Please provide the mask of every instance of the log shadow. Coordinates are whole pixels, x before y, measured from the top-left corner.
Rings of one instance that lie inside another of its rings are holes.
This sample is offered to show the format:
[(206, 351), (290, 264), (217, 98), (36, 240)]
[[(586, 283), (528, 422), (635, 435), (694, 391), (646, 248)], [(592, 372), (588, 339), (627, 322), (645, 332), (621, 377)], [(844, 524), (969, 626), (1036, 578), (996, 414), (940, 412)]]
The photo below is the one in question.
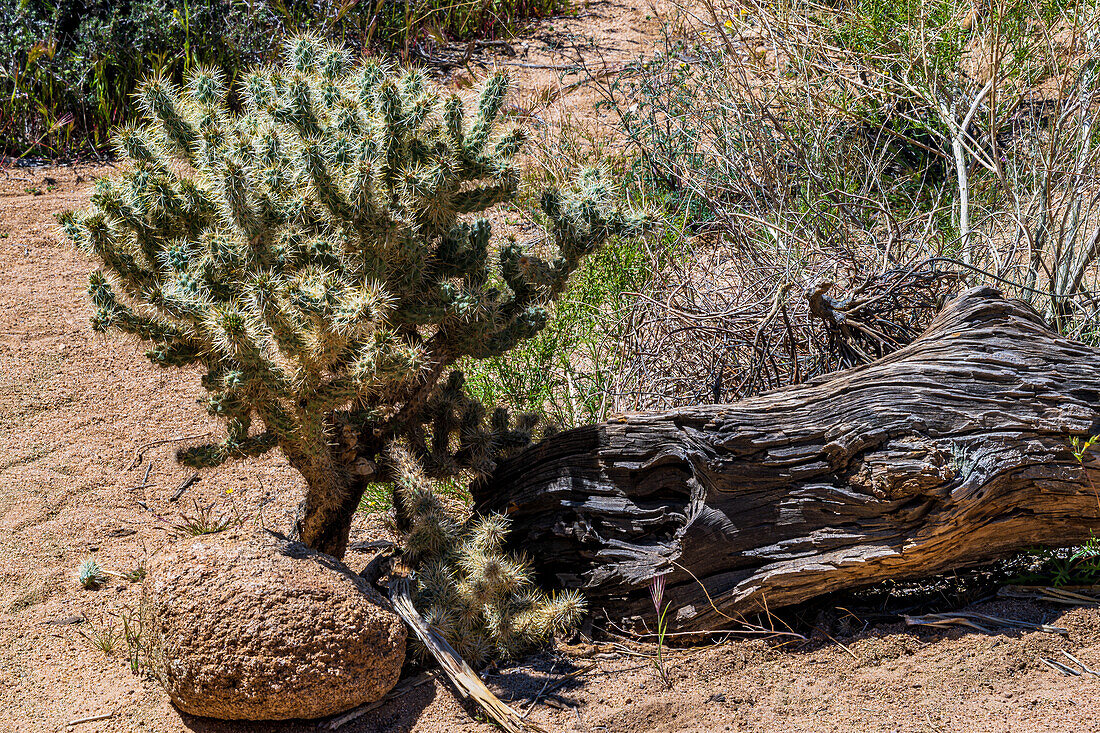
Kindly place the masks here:
[(409, 733), (422, 717), (424, 712), (436, 698), (439, 693), (438, 684), (423, 684), (371, 711), (339, 728), (340, 733)]
[[(871, 586), (828, 594), (803, 604), (778, 610), (769, 617), (755, 616), (745, 619), (760, 626), (803, 634), (807, 639), (778, 638), (775, 642), (792, 655), (811, 653), (823, 647), (844, 646), (858, 641), (908, 636), (927, 644), (973, 636), (989, 636), (1007, 639), (1018, 639), (1037, 632), (1049, 633), (1053, 639), (1064, 635), (1026, 625), (1059, 627), (1058, 618), (1075, 606), (1044, 599), (1024, 589), (1015, 590), (1036, 566), (1035, 553), (1022, 553), (993, 563), (922, 578), (885, 581)], [(906, 617), (916, 620), (937, 620), (938, 615), (963, 616), (956, 622), (942, 625), (908, 624)], [(1038, 586), (1048, 585), (1038, 578)]]

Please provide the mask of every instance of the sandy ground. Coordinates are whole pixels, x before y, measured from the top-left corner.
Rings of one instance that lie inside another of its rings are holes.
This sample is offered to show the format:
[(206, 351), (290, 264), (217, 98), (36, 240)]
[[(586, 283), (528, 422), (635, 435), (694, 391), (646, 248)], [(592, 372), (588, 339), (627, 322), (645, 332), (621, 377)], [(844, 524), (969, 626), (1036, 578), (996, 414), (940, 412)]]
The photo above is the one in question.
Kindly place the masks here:
[[(109, 570), (131, 570), (169, 538), (171, 522), (195, 502), (230, 507), (270, 526), (287, 526), (300, 496), (301, 481), (278, 455), (203, 472), (176, 504), (169, 497), (193, 473), (173, 462), (177, 442), (142, 446), (219, 429), (197, 402), (201, 394), (196, 373), (153, 369), (136, 342), (93, 335), (84, 290), (91, 263), (54, 235), (54, 213), (86, 204), (94, 177), (110, 173), (106, 166), (0, 170), (0, 675), (0, 732), (31, 731), (277, 731), (317, 730), (316, 723), (232, 724), (180, 715), (155, 683), (130, 671), (121, 639), (109, 655), (95, 649), (81, 633), (113, 625), (137, 605), (140, 586), (118, 578), (96, 592), (79, 589), (74, 570), (90, 554)], [(992, 635), (855, 623), (840, 609), (823, 614), (828, 623), (804, 641), (740, 640), (669, 652), (670, 688), (656, 675), (647, 647), (568, 644), (487, 675), (489, 684), (522, 711), (542, 688), (550, 692), (530, 709), (530, 719), (550, 731), (843, 731), (935, 733), (941, 731), (1100, 731), (1100, 678), (1060, 676), (1039, 661), (1066, 651), (1100, 669), (1100, 611), (1003, 601), (979, 607), (987, 612), (1066, 627), (1066, 636), (1035, 632)], [(520, 79), (514, 105), (537, 127), (583, 118), (598, 130), (606, 120), (568, 73), (577, 48), (586, 48), (587, 62), (610, 69), (651, 48), (660, 28), (651, 9), (604, 2), (592, 5), (576, 19), (551, 21), (516, 41), (517, 54), (497, 59)], [(430, 679), (340, 729), (352, 733), (493, 730), (473, 718), (440, 683)], [(363, 515), (352, 540), (377, 537), (378, 519)], [(69, 725), (74, 721), (103, 714), (107, 719)], [(366, 557), (350, 554), (349, 564), (363, 563)]]

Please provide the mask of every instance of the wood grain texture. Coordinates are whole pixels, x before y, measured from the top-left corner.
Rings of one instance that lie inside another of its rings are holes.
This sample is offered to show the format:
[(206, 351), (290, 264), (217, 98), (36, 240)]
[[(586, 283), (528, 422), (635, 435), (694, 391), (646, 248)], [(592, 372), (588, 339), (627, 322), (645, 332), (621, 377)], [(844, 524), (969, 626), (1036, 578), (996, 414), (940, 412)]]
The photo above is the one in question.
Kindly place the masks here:
[(894, 578), (925, 576), (986, 561), (1029, 547), (1078, 543), (1100, 526), (1100, 466), (1081, 467), (1069, 446), (1071, 438), (1100, 432), (1100, 350), (1058, 337), (1031, 308), (987, 288), (974, 288), (953, 299), (917, 341), (875, 363), (729, 405), (707, 405), (653, 414), (635, 414), (561, 433), (502, 464), (492, 477), (473, 486), (477, 511), (506, 511), (513, 520), (512, 542), (528, 553), (544, 581), (583, 589), (591, 605), (614, 620), (652, 614), (646, 590), (653, 575), (666, 573), (671, 625), (680, 630), (720, 628), (741, 614), (798, 603), (825, 593)]

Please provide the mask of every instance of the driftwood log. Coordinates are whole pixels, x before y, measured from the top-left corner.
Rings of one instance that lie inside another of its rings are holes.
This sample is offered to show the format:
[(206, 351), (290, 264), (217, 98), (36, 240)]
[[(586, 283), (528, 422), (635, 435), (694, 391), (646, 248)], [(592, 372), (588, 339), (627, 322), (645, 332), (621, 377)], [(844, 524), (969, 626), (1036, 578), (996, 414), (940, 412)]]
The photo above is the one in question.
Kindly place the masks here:
[(666, 574), (670, 625), (681, 630), (720, 629), (746, 614), (798, 603), (828, 592), (872, 584), (885, 579), (925, 576), (990, 560), (1035, 546), (1064, 546), (1085, 540), (1100, 527), (1100, 463), (1075, 457), (1070, 441), (1100, 432), (1100, 349), (1058, 337), (1030, 307), (987, 288), (974, 288), (953, 299), (917, 341), (877, 362), (733, 404), (700, 406), (653, 414), (633, 414), (558, 434), (502, 464), (492, 477), (472, 487), (478, 511), (505, 511), (513, 520), (512, 540), (531, 557), (543, 581), (582, 588), (600, 618), (625, 619), (653, 614), (646, 590), (653, 575)]

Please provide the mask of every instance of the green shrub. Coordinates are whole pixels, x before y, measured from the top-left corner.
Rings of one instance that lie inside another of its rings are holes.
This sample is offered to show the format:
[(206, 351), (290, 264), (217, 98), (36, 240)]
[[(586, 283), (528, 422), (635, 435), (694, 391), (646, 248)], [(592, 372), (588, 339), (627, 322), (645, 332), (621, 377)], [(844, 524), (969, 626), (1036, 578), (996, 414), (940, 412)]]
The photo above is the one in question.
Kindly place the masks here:
[(195, 66), (210, 65), (223, 69), (231, 81), (257, 63), (273, 61), (286, 35), (313, 30), (355, 51), (370, 47), (408, 50), (410, 43), (428, 38), (455, 39), (495, 36), (518, 19), (548, 14), (560, 9), (560, 0), (500, 0), (456, 3), (440, 0), (411, 4), (389, 0), (337, 4), (324, 0), (64, 0), (6, 0), (0, 4), (0, 152), (19, 157), (28, 153), (67, 156), (88, 152), (102, 152), (112, 127), (133, 118), (132, 94), (149, 69), (178, 81)]
[(88, 149), (103, 152), (111, 128), (132, 116), (132, 97), (138, 81), (149, 69), (177, 76), (195, 65), (209, 63), (237, 71), (272, 55), (282, 23), (263, 3), (246, 4), (223, 0), (28, 0), (0, 4), (0, 152), (18, 156), (30, 151), (68, 156)]
[(463, 365), (470, 390), (480, 401), (507, 405), (519, 410), (538, 413), (562, 428), (604, 420), (609, 412), (619, 409), (612, 397), (625, 387), (618, 382), (623, 311), (631, 300), (625, 293), (641, 290), (659, 265), (660, 258), (645, 250), (638, 239), (621, 239), (587, 258), (554, 308), (554, 316), (549, 326), (536, 336), (503, 355)]
[[(1096, 338), (1098, 317), (1094, 304), (1100, 200), (1095, 196), (1100, 134), (1094, 120), (1100, 75), (1097, 3), (1021, 0), (990, 6), (956, 0), (822, 3), (801, 0), (739, 7), (727, 18), (716, 5), (711, 27), (681, 35), (616, 78), (591, 78), (637, 156), (637, 166), (653, 195), (705, 236), (693, 239), (690, 265), (672, 260), (630, 310), (634, 325), (622, 371), (643, 377), (652, 399), (624, 400), (626, 409), (649, 409), (739, 398), (875, 359), (915, 339), (949, 293), (966, 283), (984, 282), (1030, 301), (1068, 337)], [(844, 311), (842, 319), (811, 305), (827, 301)]]

